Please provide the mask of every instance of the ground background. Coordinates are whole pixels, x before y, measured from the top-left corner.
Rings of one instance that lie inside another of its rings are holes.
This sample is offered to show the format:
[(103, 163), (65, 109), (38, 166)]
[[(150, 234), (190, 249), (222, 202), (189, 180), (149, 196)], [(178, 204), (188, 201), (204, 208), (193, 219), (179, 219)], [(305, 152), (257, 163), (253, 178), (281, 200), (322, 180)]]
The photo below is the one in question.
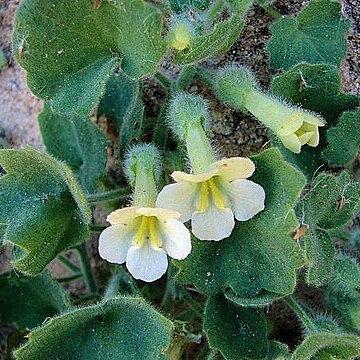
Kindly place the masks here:
[[(12, 148), (20, 148), (27, 144), (43, 151), (43, 146), (37, 123), (37, 114), (42, 110), (43, 102), (32, 95), (26, 84), (24, 71), (12, 60), (11, 47), (11, 39), (13, 19), (20, 0), (0, 0), (0, 48), (9, 59), (9, 67), (0, 70), (0, 145)], [(249, 116), (226, 109), (212, 97), (211, 93), (204, 94), (211, 102), (211, 108), (214, 120), (213, 131), (213, 139), (217, 143), (222, 155), (227, 156), (251, 155), (260, 151), (266, 144), (268, 140), (265, 130)], [(216, 67), (231, 62), (246, 65), (253, 69), (264, 88), (268, 85), (272, 74), (267, 67), (268, 57), (265, 46), (270, 36), (269, 27), (273, 20), (264, 10), (255, 6), (250, 12), (247, 23), (241, 37), (225, 56), (216, 59), (207, 61), (208, 65)], [(343, 0), (343, 15), (353, 20), (352, 28), (348, 35), (348, 51), (346, 59), (342, 66), (342, 84), (344, 91), (360, 95), (360, 0)], [(151, 116), (156, 115), (163, 96), (159, 84), (154, 80), (146, 80), (144, 88), (144, 94), (146, 106), (146, 115)], [(283, 0), (275, 3), (275, 7), (284, 15), (295, 14), (309, 1), (292, 0), (288, 1)], [(102, 264), (96, 254), (96, 236), (88, 243), (88, 250), (92, 257), (92, 263), (94, 267), (101, 268)], [(9, 269), (10, 249), (0, 250), (0, 273)], [(0, 331), (0, 360), (6, 344), (7, 334), (13, 330), (11, 326), (1, 326)], [(279, 313), (283, 314), (282, 318), (287, 317), (287, 310), (276, 304), (271, 308), (271, 317), (276, 321)], [(71, 291), (78, 296), (84, 291), (84, 286), (81, 281), (72, 285)], [(196, 92), (205, 92), (200, 83), (194, 83), (189, 91)], [(308, 294), (303, 290), (304, 295), (316, 305), (320, 300), (312, 293)], [(295, 331), (293, 317), (288, 317), (289, 321), (288, 336)], [(56, 273), (61, 274), (62, 270), (53, 263), (52, 268)], [(105, 216), (99, 215), (100, 221)], [(171, 67), (170, 72), (175, 72)]]

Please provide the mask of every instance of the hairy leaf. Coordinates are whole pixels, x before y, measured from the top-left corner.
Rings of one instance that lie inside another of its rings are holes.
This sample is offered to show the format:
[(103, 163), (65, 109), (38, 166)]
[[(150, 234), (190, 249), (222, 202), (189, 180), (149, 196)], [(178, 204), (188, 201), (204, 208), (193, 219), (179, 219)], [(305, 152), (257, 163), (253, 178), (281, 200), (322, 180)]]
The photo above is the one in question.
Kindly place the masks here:
[(352, 110), (360, 105), (360, 98), (354, 95), (341, 93), (341, 87), (340, 76), (336, 66), (320, 64), (322, 65), (299, 64), (281, 76), (275, 77), (271, 85), (271, 91), (276, 95), (296, 105), (300, 105), (304, 108), (318, 113), (322, 115), (327, 123), (325, 128), (320, 128), (320, 144), (315, 148), (304, 146), (300, 154), (295, 154), (285, 148), (275, 136), (272, 143), (280, 148), (286, 159), (302, 170), (309, 180), (313, 178), (315, 173), (323, 166), (325, 162), (322, 157), (322, 150), (326, 144), (326, 129), (334, 125), (342, 112)]
[(352, 335), (348, 335), (325, 333), (316, 333), (305, 338), (305, 339), (295, 350), (292, 357), (293, 360), (310, 360), (314, 359), (325, 360), (334, 358), (346, 360), (354, 359), (356, 356), (360, 355), (360, 338)]
[(168, 0), (172, 10), (177, 13), (184, 12), (182, 11), (187, 11), (194, 7), (198, 9), (199, 10), (203, 10), (207, 9), (210, 3), (210, 0)]
[(268, 346), (266, 320), (264, 314), (263, 309), (253, 308), (245, 308), (230, 302), (222, 295), (216, 295), (209, 298), (205, 308), (204, 321), (204, 330), (206, 334), (211, 348), (218, 349), (227, 360), (250, 359), (254, 359), (258, 360), (267, 358)]
[(35, 277), (25, 277), (11, 272), (0, 276), (0, 320), (4, 323), (15, 323), (22, 330), (24, 330), (38, 326), (48, 317), (67, 310), (69, 306), (66, 295), (61, 286), (52, 279), (49, 273), (45, 272)]
[(165, 353), (170, 344), (172, 328), (172, 323), (166, 318), (152, 308), (141, 298), (124, 297), (109, 299), (97, 305), (77, 309), (49, 321), (42, 327), (34, 330), (30, 335), (30, 341), (15, 352), (15, 359), (22, 360), (56, 359), (69, 360), (101, 359), (112, 360), (137, 360), (142, 359), (147, 360), (166, 359)]
[(341, 14), (341, 5), (339, 2), (326, 0), (311, 1), (296, 17), (287, 16), (280, 19), (271, 26), (271, 30), (272, 36), (267, 46), (270, 53), (270, 65), (274, 68), (282, 68), (286, 70), (295, 65), (304, 61), (314, 64), (320, 63), (331, 64), (339, 66), (341, 61), (346, 53), (346, 34), (350, 25), (349, 21), (343, 18)]
[(273, 148), (263, 152), (253, 158), (256, 164), (256, 169), (252, 180), (263, 187), (266, 195), (265, 204), (266, 209), (247, 222), (238, 222), (230, 237), (218, 242), (194, 240), (192, 253), (183, 261), (176, 263), (180, 270), (177, 278), (184, 283), (194, 283), (199, 290), (207, 295), (211, 295), (224, 291), (226, 296), (240, 305), (248, 306), (257, 305), (263, 305), (293, 292), (295, 285), (295, 271), (302, 265), (302, 260), (298, 246), (291, 238), (289, 234), (298, 227), (298, 222), (292, 210), (305, 184), (304, 176), (283, 160), (278, 150)]
[(336, 126), (333, 127), (327, 131), (327, 145), (322, 154), (324, 159), (329, 163), (335, 165), (345, 165), (353, 159), (359, 151), (360, 143), (360, 106), (356, 111), (343, 113)]
[[(234, 1), (234, 11), (230, 18), (222, 21), (216, 24), (211, 32), (194, 37), (189, 48), (177, 53), (175, 57), (175, 63), (180, 64), (191, 64), (206, 59), (206, 58), (224, 53), (233, 45), (238, 38), (245, 24), (244, 15), (254, 0), (245, 0), (243, 1)], [(239, 8), (243, 11), (238, 11)]]
[(4, 242), (11, 242), (20, 252), (20, 257), (15, 260), (13, 264), (16, 269), (28, 274), (34, 275), (42, 271), (50, 261), (56, 257), (60, 252), (77, 244), (87, 239), (88, 235), (88, 223), (90, 219), (90, 213), (84, 195), (75, 180), (69, 168), (62, 163), (49, 156), (28, 147), (23, 150), (0, 150), (0, 166), (5, 169), (7, 175), (0, 177), (0, 223), (8, 225), (4, 234)]
[(83, 189), (90, 193), (94, 192), (96, 188), (96, 183), (99, 177), (104, 175), (107, 158), (107, 153), (106, 149), (107, 143), (107, 138), (99, 128), (89, 119), (83, 116), (74, 114), (57, 114), (52, 112), (47, 105), (39, 116), (38, 119), (42, 136), (47, 152), (54, 156), (58, 159), (66, 162), (68, 166), (72, 169)]
[(132, 78), (137, 79), (155, 73), (157, 65), (163, 57), (166, 49), (165, 43), (162, 38), (162, 19), (159, 10), (152, 5), (141, 0), (122, 0), (102, 1), (97, 9), (93, 8), (94, 0), (55, 0), (51, 1), (33, 0), (24, 0), (16, 15), (13, 44), (15, 56), (28, 73), (28, 84), (34, 94), (48, 101), (55, 112), (74, 112), (89, 113), (103, 92), (107, 79), (116, 65), (121, 65), (123, 71)]
[(275, 341), (271, 341), (270, 344), (269, 349), (268, 360), (286, 360), (290, 359), (290, 356), (288, 346), (282, 343)]
[(104, 115), (116, 125), (118, 131), (120, 152), (123, 153), (126, 148), (130, 145), (133, 140), (138, 140), (141, 134), (141, 131), (143, 119), (143, 110), (144, 110), (141, 98), (141, 89), (138, 81), (133, 81), (123, 73), (120, 73), (112, 76), (107, 83), (105, 93), (99, 104), (97, 115), (99, 116)]

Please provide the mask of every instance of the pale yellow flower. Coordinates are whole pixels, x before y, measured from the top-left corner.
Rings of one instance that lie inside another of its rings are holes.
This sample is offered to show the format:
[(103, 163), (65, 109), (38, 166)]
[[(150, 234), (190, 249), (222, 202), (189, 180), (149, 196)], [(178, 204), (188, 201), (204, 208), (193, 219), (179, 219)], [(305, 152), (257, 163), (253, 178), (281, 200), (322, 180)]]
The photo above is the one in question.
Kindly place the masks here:
[(191, 244), (190, 233), (183, 223), (179, 221), (180, 213), (170, 210), (159, 208), (133, 206), (114, 211), (108, 216), (107, 221), (112, 225), (101, 233), (99, 240), (99, 252), (101, 257), (110, 262), (121, 264), (125, 262), (127, 268), (134, 278), (149, 282), (153, 281), (159, 278), (166, 272), (168, 265), (167, 255), (178, 260), (183, 259), (188, 256), (191, 250)]
[(264, 208), (265, 193), (261, 186), (251, 181), (245, 179), (252, 175), (255, 169), (255, 165), (250, 159), (237, 157), (214, 162), (206, 173), (194, 174), (189, 174), (175, 170), (172, 176), (176, 183), (165, 186), (159, 194), (157, 200), (157, 206), (175, 210), (181, 213), (181, 221), (185, 222), (191, 219), (192, 231), (195, 236), (202, 240), (220, 240), (230, 236), (235, 224), (234, 217), (240, 221), (245, 221), (253, 217)]

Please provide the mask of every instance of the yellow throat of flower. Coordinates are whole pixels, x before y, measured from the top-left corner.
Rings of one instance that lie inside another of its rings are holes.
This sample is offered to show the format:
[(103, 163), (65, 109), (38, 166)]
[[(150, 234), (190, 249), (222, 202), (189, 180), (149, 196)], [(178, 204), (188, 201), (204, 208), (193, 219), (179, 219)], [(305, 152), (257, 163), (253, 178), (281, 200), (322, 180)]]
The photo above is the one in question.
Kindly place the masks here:
[(158, 230), (158, 221), (157, 217), (153, 216), (142, 216), (140, 225), (135, 235), (135, 240), (134, 245), (141, 247), (146, 243), (150, 241), (152, 248), (159, 248), (161, 245), (161, 238), (160, 234)]
[(200, 184), (200, 194), (199, 205), (198, 207), (200, 212), (204, 212), (208, 209), (209, 203), (211, 199), (212, 198), (215, 204), (218, 208), (223, 209), (226, 207), (226, 203), (225, 198), (221, 191), (220, 192), (219, 186), (214, 178), (210, 178), (209, 180), (205, 181)]

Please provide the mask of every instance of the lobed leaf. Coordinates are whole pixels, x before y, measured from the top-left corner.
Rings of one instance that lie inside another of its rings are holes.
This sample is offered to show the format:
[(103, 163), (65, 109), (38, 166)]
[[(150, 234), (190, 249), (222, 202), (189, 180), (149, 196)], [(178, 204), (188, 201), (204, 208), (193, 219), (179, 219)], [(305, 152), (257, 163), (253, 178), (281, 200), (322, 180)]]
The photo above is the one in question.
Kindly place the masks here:
[(93, 8), (94, 0), (56, 0), (52, 1), (32, 0), (24, 0), (16, 15), (13, 41), (15, 58), (27, 72), (28, 84), (34, 94), (48, 101), (55, 112), (76, 112), (88, 114), (104, 91), (105, 83), (115, 66), (121, 65), (122, 70), (134, 80), (154, 73), (166, 50), (165, 42), (162, 38), (162, 19), (160, 11), (154, 6), (141, 0), (121, 0), (102, 1), (97, 9)]
[(120, 153), (123, 153), (133, 140), (138, 140), (141, 134), (143, 119), (143, 115), (144, 109), (141, 98), (141, 91), (140, 82), (132, 80), (123, 73), (112, 75), (106, 85), (105, 93), (100, 102), (97, 113), (98, 118), (99, 116), (104, 115), (115, 124), (118, 132)]
[(63, 161), (71, 168), (83, 189), (90, 193), (95, 192), (98, 178), (105, 174), (105, 170), (107, 159), (107, 139), (103, 132), (89, 119), (83, 116), (75, 114), (57, 114), (51, 111), (52, 110), (46, 105), (43, 112), (39, 114), (38, 120), (44, 144), (48, 153)]
[(166, 359), (165, 353), (170, 344), (172, 329), (172, 323), (166, 318), (152, 308), (141, 298), (125, 297), (119, 297), (106, 300), (100, 304), (77, 309), (50, 320), (42, 327), (36, 329), (29, 334), (30, 341), (15, 351), (15, 359), (21, 360), (59, 359), (66, 360), (104, 359), (111, 360), (135, 360), (142, 359), (147, 360)]
[(288, 16), (283, 17), (274, 23), (270, 28), (272, 36), (267, 46), (270, 56), (270, 65), (274, 68), (280, 68), (287, 70), (293, 66), (304, 61), (313, 64), (323, 63), (339, 66), (346, 53), (346, 34), (349, 29), (350, 22), (342, 17), (341, 10), (341, 5), (338, 1), (318, 0), (309, 3), (296, 17)]
[(88, 225), (90, 218), (90, 211), (87, 205), (84, 195), (75, 180), (69, 168), (62, 163), (27, 146), (24, 150), (0, 150), (0, 165), (7, 174), (0, 177), (0, 223), (6, 225), (3, 241), (12, 243), (15, 247), (17, 257), (13, 264), (16, 269), (26, 274), (35, 275), (41, 272), (51, 260), (64, 250), (72, 247), (87, 239), (89, 234)]
[(24, 330), (38, 326), (47, 318), (61, 312), (68, 310), (69, 306), (66, 295), (62, 287), (52, 279), (49, 273), (45, 272), (35, 277), (26, 277), (13, 272), (0, 275), (0, 318), (3, 323), (16, 323), (20, 330)]
[(226, 360), (251, 359), (267, 359), (268, 347), (266, 319), (264, 314), (263, 309), (253, 308), (244, 308), (230, 302), (222, 295), (216, 295), (209, 298), (205, 307), (204, 322), (203, 327), (208, 339), (210, 347), (219, 350)]
[(302, 266), (302, 259), (299, 247), (291, 238), (289, 234), (298, 227), (298, 222), (293, 212), (293, 208), (305, 184), (305, 179), (303, 175), (283, 160), (278, 149), (273, 148), (253, 157), (257, 168), (252, 179), (264, 188), (266, 196), (264, 210), (249, 221), (237, 223), (230, 237), (219, 242), (194, 240), (192, 253), (183, 261), (176, 263), (179, 268), (178, 279), (184, 283), (193, 283), (198, 290), (210, 296), (225, 291), (226, 297), (243, 306), (260, 306), (287, 295), (294, 291), (296, 270)]
[(327, 131), (327, 145), (322, 154), (323, 158), (330, 164), (340, 166), (345, 165), (354, 159), (359, 150), (360, 144), (360, 106), (355, 111), (349, 112), (344, 112), (339, 119), (338, 124)]

